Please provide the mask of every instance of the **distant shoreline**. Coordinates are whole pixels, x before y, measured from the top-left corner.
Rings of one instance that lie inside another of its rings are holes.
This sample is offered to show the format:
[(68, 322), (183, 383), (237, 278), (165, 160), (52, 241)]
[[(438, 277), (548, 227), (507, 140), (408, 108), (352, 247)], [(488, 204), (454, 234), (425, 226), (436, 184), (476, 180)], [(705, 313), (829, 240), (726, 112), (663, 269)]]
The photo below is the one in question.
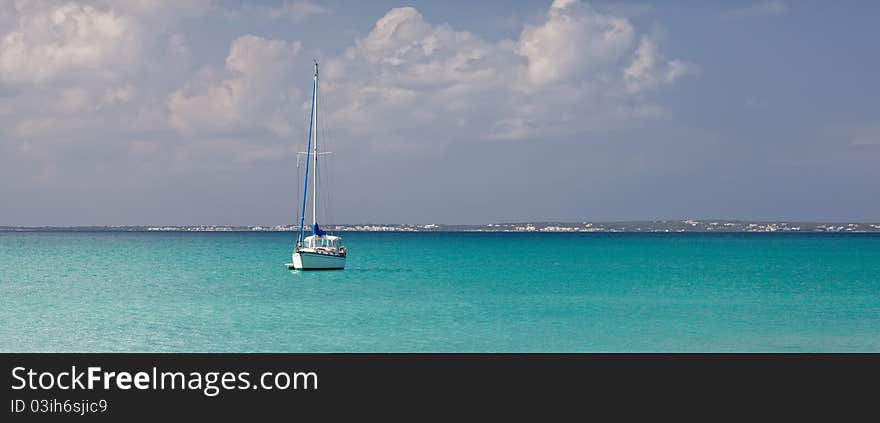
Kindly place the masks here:
[[(493, 223), (478, 225), (408, 224), (353, 224), (325, 225), (326, 230), (345, 232), (466, 232), (579, 233), (683, 233), (689, 232), (710, 233), (765, 232), (801, 233), (863, 233), (880, 232), (880, 223), (862, 222), (807, 222), (773, 221), (697, 220), (688, 219), (682, 220), (604, 222), (545, 222)], [(283, 232), (299, 230), (295, 225), (265, 225), (243, 226), (208, 225), (147, 225), (143, 226), (42, 226), (36, 227), (14, 226), (0, 226), (1, 232), (105, 231), (112, 232)]]

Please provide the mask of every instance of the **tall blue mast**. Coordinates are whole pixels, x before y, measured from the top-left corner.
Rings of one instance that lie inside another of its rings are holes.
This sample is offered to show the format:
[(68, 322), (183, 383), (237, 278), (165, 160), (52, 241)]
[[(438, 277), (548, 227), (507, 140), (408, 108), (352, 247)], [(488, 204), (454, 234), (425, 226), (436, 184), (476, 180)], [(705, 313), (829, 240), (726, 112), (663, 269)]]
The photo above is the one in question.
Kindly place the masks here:
[(318, 67), (317, 61), (315, 64), (315, 69), (310, 119), (309, 128), (309, 135), (306, 153), (307, 155), (306, 160), (305, 177), (301, 210), (299, 228), (299, 234), (297, 243), (298, 247), (302, 245), (306, 202), (308, 190), (310, 157), (313, 133), (313, 126), (315, 118), (315, 111), (317, 91)]

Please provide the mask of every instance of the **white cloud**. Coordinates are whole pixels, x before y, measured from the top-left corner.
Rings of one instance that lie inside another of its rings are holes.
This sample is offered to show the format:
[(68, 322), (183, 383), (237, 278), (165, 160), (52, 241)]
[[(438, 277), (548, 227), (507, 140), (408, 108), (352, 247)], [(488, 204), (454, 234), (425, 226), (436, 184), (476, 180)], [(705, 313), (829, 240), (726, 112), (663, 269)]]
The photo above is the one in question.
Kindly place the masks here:
[(300, 43), (271, 40), (247, 34), (233, 41), (222, 72), (209, 68), (204, 68), (184, 87), (171, 94), (168, 104), (172, 126), (187, 133), (208, 132), (236, 132), (266, 129), (281, 137), (290, 133), (292, 117), (297, 115), (293, 112), (301, 98), (298, 91), (290, 86), (288, 79), (293, 68)]
[[(694, 66), (683, 61), (663, 58), (656, 41), (645, 35), (639, 36), (633, 24), (624, 18), (598, 12), (587, 5), (573, 0), (556, 0), (542, 22), (524, 27), (518, 39), (490, 42), (473, 33), (455, 29), (446, 24), (431, 24), (414, 7), (393, 8), (377, 21), (370, 33), (359, 39), (340, 56), (323, 61), (322, 95), (326, 100), (325, 117), (349, 137), (386, 149), (428, 149), (459, 140), (538, 138), (600, 130), (664, 114), (661, 106), (648, 102), (646, 94), (693, 71)], [(305, 58), (295, 58), (295, 49), (282, 42), (248, 36), (234, 41), (222, 72), (206, 69), (169, 99), (172, 126), (190, 133), (235, 133), (245, 127), (267, 129), (280, 136), (288, 134), (295, 103), (307, 103), (309, 99), (285, 87), (306, 85), (303, 81), (290, 80), (294, 66), (309, 67)], [(248, 40), (248, 48), (240, 48), (244, 40)]]
[[(169, 1), (140, 2), (66, 1), (62, 2), (0, 2), (0, 123), (4, 128), (0, 142), (3, 164), (0, 175), (37, 174), (46, 181), (82, 183), (83, 178), (61, 178), (66, 170), (78, 165), (85, 174), (92, 168), (142, 169), (144, 173), (130, 183), (145, 183), (168, 172), (228, 167), (230, 162), (242, 163), (287, 157), (302, 146), (290, 139), (304, 139), (308, 120), (311, 56), (304, 55), (299, 41), (240, 35), (230, 43), (223, 65), (197, 66), (185, 36), (174, 22), (205, 11), (205, 3), (187, 1), (183, 14)], [(377, 21), (371, 30), (340, 54), (322, 58), (323, 121), (337, 133), (339, 142), (363, 143), (379, 150), (433, 150), (452, 143), (504, 139), (535, 139), (605, 130), (664, 115), (663, 106), (650, 97), (654, 90), (674, 84), (693, 67), (681, 60), (664, 58), (657, 41), (645, 36), (628, 20), (575, 1), (555, 1), (541, 21), (524, 27), (516, 38), (496, 41), (441, 23), (433, 23), (414, 8), (393, 8)], [(284, 6), (301, 16), (324, 12), (296, 2)], [(102, 164), (90, 157), (64, 161), (71, 154), (99, 154)], [(25, 165), (42, 170), (23, 171)]]
[(72, 81), (87, 75), (93, 79), (120, 79), (139, 65), (153, 42), (172, 21), (205, 11), (208, 0), (189, 1), (180, 5), (169, 0), (157, 0), (137, 2), (118, 2), (106, 0), (84, 1), (7, 1), (0, 5), (3, 15), (0, 22), (0, 84), (43, 83), (64, 80)]
[(100, 169), (117, 169), (121, 175), (135, 166), (124, 154), (129, 143), (160, 142), (157, 134), (170, 131), (162, 112), (169, 85), (179, 85), (182, 74), (189, 72), (190, 57), (183, 36), (166, 34), (176, 20), (205, 11), (206, 2), (194, 1), (176, 6), (169, 1), (128, 2), (127, 1), (0, 1), (0, 128), (0, 179), (13, 177), (26, 187), (29, 182), (52, 184), (70, 189), (75, 185), (99, 183), (98, 179), (64, 177), (64, 172), (96, 172)]
[[(378, 21), (371, 32), (346, 51), (342, 57), (328, 61), (326, 68), (328, 104), (341, 105), (340, 109), (331, 112), (331, 121), (348, 127), (351, 133), (381, 138), (382, 143), (403, 147), (433, 142), (424, 135), (434, 131), (439, 139), (459, 137), (462, 131), (474, 131), (468, 137), (477, 137), (481, 134), (473, 127), (474, 121), (498, 113), (491, 110), (508, 108), (507, 100), (500, 97), (511, 95), (510, 83), (524, 63), (523, 58), (515, 54), (513, 44), (509, 42), (498, 44), (489, 43), (466, 31), (457, 31), (446, 25), (434, 25), (427, 23), (419, 12), (412, 8), (398, 8), (390, 11)], [(416, 142), (412, 139), (415, 134), (421, 134)]]
[(118, 14), (111, 10), (102, 10), (89, 5), (66, 3), (40, 8), (38, 2), (30, 3), (19, 2), (14, 4), (18, 13), (17, 26), (10, 31), (4, 33), (0, 39), (0, 82), (9, 84), (23, 82), (39, 83), (65, 76), (67, 72), (88, 71), (111, 77), (114, 73), (125, 69), (135, 62), (140, 46), (140, 29), (130, 17)]
[(662, 108), (646, 100), (646, 94), (663, 85), (668, 85), (694, 70), (694, 66), (680, 60), (667, 60), (660, 54), (657, 42), (644, 35), (636, 48), (637, 31), (628, 20), (597, 12), (585, 4), (568, 0), (554, 2), (542, 23), (525, 26), (518, 39), (489, 42), (470, 32), (456, 30), (445, 24), (431, 24), (414, 8), (393, 9), (380, 19), (368, 35), (359, 40), (340, 57), (329, 61), (326, 75), (331, 88), (332, 103), (341, 105), (332, 120), (350, 129), (353, 136), (376, 138), (376, 143), (395, 148), (411, 148), (415, 144), (434, 144), (453, 140), (537, 138), (611, 128), (617, 125), (662, 115)]
[(586, 71), (600, 69), (619, 60), (631, 47), (635, 31), (632, 25), (625, 19), (602, 14), (594, 11), (584, 4), (571, 0), (555, 0), (548, 12), (546, 21), (536, 26), (528, 26), (523, 30), (517, 45), (517, 52), (528, 59), (528, 75), (531, 82), (540, 84), (568, 79), (580, 75)]
[(643, 36), (635, 53), (635, 57), (631, 64), (624, 70), (624, 79), (628, 92), (635, 93), (652, 89), (664, 84), (671, 84), (677, 79), (696, 70), (695, 66), (679, 60), (667, 60), (659, 53), (656, 43), (647, 36)]

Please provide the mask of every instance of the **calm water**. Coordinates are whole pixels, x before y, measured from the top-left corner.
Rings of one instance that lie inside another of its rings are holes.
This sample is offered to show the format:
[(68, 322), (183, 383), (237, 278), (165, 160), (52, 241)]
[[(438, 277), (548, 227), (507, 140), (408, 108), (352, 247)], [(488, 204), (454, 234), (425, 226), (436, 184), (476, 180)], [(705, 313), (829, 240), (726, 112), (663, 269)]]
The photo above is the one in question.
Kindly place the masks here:
[(345, 271), (293, 272), (286, 270), (293, 236), (287, 233), (0, 233), (0, 351), (220, 351), (224, 352), (447, 351), (876, 351), (880, 351), (880, 235), (749, 234), (608, 234), (344, 233), (351, 254)]

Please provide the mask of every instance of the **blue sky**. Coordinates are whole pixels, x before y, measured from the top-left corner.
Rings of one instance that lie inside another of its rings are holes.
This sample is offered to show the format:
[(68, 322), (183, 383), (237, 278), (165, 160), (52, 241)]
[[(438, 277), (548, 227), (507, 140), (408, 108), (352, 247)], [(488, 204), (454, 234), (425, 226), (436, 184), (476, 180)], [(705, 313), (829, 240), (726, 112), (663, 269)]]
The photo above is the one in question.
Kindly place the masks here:
[(0, 2), (0, 225), (292, 224), (297, 213), (296, 154), (306, 143), (312, 58), (322, 61), (322, 144), (335, 153), (327, 162), (328, 207), (321, 220), (337, 223), (476, 223), (548, 220), (592, 221), (703, 218), (786, 220), (880, 221), (880, 83), (879, 29), (880, 7), (874, 2), (749, 1), (737, 2), (667, 2), (489, 1), (485, 2), (195, 1), (179, 5), (159, 0), (142, 4), (104, 1)]

